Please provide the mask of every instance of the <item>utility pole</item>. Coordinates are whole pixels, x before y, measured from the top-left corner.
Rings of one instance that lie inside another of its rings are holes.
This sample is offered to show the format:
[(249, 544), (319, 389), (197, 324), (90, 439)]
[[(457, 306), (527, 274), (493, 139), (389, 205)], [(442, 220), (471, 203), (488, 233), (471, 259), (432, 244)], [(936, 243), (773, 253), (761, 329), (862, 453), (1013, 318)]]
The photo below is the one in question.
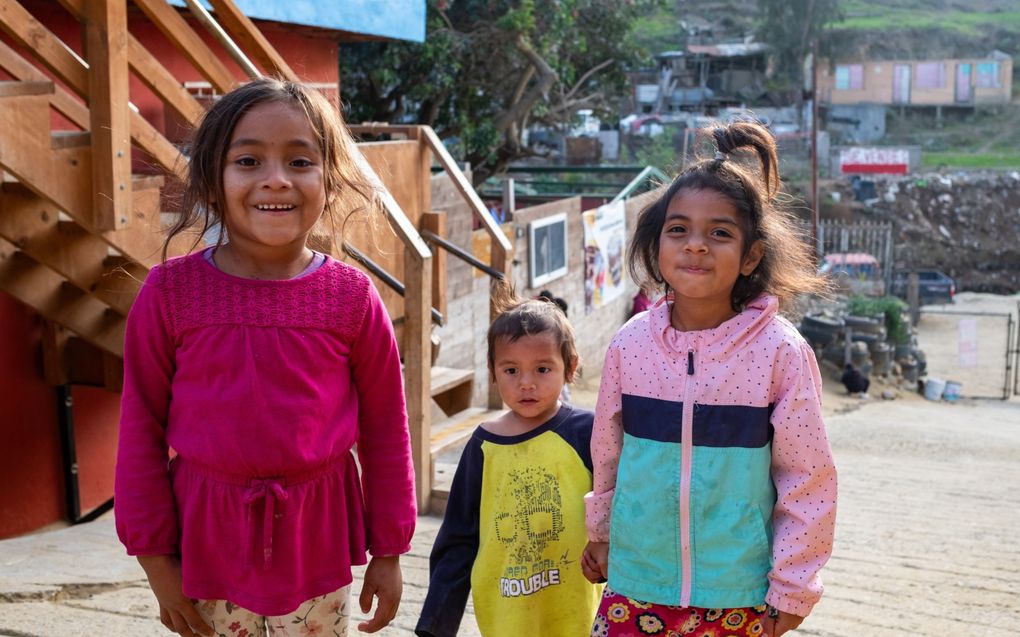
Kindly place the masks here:
[(820, 257), (820, 248), (818, 244), (819, 204), (818, 177), (818, 103), (819, 95), (817, 77), (818, 53), (818, 41), (816, 36), (812, 41), (811, 82), (811, 180), (812, 202), (812, 241), (815, 246), (816, 256)]

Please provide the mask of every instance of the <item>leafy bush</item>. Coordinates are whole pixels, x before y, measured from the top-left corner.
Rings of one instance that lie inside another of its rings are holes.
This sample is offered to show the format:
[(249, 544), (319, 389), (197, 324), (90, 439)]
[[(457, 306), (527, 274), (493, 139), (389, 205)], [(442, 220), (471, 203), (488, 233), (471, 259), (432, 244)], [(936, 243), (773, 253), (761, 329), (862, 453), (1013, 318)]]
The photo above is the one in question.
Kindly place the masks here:
[(906, 303), (897, 297), (889, 296), (874, 298), (856, 295), (849, 298), (848, 310), (851, 315), (864, 316), (874, 316), (880, 314), (884, 315), (886, 327), (889, 338), (894, 344), (901, 345), (908, 343), (910, 338), (910, 326), (904, 318), (904, 312), (908, 307)]

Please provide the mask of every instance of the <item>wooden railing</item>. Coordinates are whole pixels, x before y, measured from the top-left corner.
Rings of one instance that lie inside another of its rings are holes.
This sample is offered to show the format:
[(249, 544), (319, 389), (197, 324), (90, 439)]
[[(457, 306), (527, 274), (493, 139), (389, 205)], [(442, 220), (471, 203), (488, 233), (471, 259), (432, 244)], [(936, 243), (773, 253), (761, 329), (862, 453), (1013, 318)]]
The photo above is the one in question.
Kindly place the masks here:
[[(512, 260), (512, 245), (450, 154), (432, 128), (423, 126), (395, 125), (374, 123), (350, 126), (352, 132), (357, 135), (386, 135), (408, 139), (417, 140), (427, 148), (452, 181), (455, 187), (468, 206), (474, 216), (485, 230), (491, 243), (490, 260), (489, 266), (492, 272), (502, 273), (503, 277), (509, 279)], [(491, 409), (498, 409), (502, 407), (502, 401), (494, 386), (490, 386), (488, 404)], [(495, 319), (497, 311), (490, 298), (490, 319)]]

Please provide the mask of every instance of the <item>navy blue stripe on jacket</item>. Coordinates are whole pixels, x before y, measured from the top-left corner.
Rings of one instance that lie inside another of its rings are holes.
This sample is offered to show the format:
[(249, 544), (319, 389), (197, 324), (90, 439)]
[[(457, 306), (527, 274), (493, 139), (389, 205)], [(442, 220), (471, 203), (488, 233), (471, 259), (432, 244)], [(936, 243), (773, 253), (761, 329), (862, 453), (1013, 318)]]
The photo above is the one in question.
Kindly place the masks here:
[[(758, 407), (739, 405), (713, 405), (695, 404), (693, 422), (693, 446), (756, 448), (763, 447), (772, 440), (773, 428), (769, 420), (774, 406)], [(622, 399), (622, 424), (625, 433), (634, 437), (661, 442), (681, 443), (683, 402), (623, 394)]]

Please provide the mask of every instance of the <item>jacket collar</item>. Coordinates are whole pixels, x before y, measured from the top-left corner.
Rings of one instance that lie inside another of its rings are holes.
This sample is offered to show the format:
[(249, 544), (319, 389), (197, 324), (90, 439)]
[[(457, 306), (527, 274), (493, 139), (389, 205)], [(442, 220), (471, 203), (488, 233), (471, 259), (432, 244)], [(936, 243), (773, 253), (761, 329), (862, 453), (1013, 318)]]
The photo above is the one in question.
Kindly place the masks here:
[(648, 310), (649, 324), (653, 341), (666, 352), (672, 354), (683, 353), (691, 349), (697, 349), (700, 355), (719, 360), (726, 358), (734, 351), (750, 344), (758, 334), (770, 321), (778, 310), (778, 301), (773, 295), (763, 294), (748, 303), (743, 311), (716, 327), (710, 329), (682, 332), (671, 326), (670, 315), (673, 303), (672, 295), (661, 300)]

